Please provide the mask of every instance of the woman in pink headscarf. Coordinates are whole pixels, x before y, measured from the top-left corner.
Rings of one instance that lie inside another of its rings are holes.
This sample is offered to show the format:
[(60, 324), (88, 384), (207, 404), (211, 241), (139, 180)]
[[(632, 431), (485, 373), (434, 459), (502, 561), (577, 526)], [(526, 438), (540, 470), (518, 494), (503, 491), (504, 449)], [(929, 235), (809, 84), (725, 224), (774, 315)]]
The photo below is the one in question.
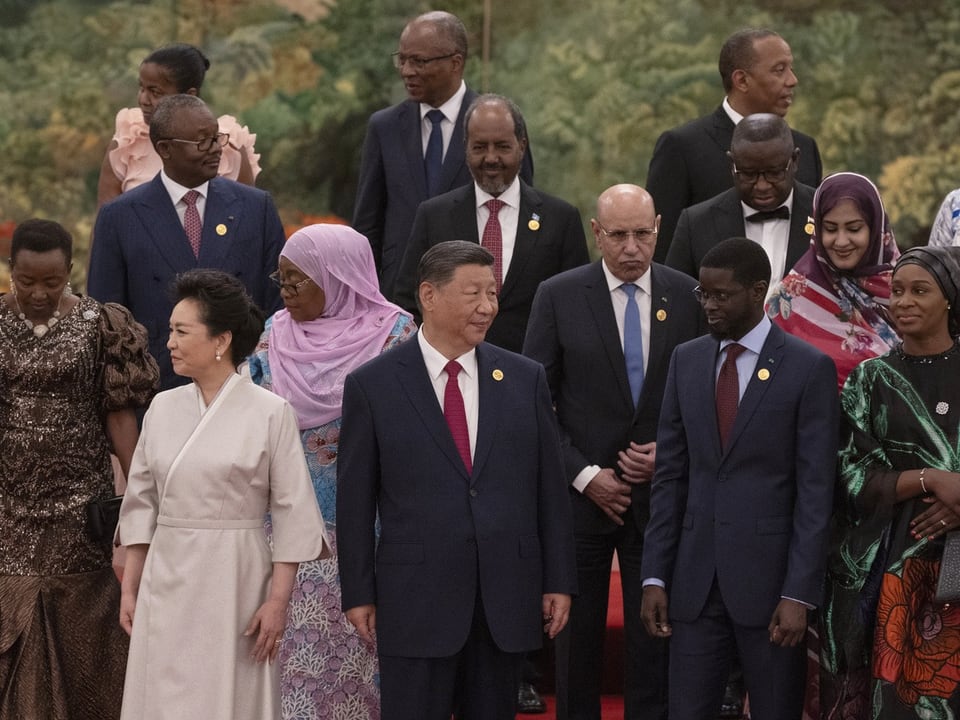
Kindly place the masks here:
[(289, 609), (289, 620), (280, 649), (282, 718), (288, 720), (323, 717), (380, 718), (376, 648), (364, 643), (343, 616), (336, 555), (336, 502), (337, 460), (344, 379), (354, 368), (414, 335), (416, 327), (410, 315), (381, 295), (368, 239), (345, 225), (316, 224), (293, 233), (281, 252), (278, 272), (271, 277), (280, 287), (285, 307), (268, 320), (260, 343), (248, 362), (253, 380), (287, 400), (297, 413), (307, 462), (334, 552), (332, 558), (301, 564)]

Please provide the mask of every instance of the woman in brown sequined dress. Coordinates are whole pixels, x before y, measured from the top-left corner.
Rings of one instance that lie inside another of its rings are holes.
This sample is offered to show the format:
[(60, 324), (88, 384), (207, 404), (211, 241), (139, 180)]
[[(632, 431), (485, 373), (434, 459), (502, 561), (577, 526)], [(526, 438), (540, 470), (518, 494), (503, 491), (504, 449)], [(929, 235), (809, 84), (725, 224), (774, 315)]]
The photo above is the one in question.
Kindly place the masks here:
[(126, 471), (138, 436), (134, 408), (146, 404), (158, 386), (158, 366), (147, 353), (147, 333), (123, 307), (73, 295), (68, 285), (72, 246), (71, 236), (58, 223), (31, 219), (19, 225), (13, 236), (10, 262), (12, 293), (0, 297), (0, 720), (109, 720), (119, 715), (127, 647), (126, 637), (119, 625), (119, 587), (111, 567), (111, 538), (96, 541), (87, 533), (85, 508), (90, 499), (113, 496), (112, 448)]

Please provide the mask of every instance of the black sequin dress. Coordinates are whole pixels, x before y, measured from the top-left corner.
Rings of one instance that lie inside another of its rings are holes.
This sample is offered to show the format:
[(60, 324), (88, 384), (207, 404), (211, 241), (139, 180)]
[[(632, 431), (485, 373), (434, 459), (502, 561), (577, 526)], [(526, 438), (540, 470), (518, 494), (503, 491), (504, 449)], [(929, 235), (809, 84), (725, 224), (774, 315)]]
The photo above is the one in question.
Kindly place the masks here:
[(97, 543), (87, 535), (85, 506), (91, 498), (113, 496), (113, 476), (105, 427), (107, 412), (145, 405), (157, 388), (159, 370), (147, 351), (146, 332), (123, 307), (84, 298), (40, 339), (0, 300), (0, 720), (88, 720), (108, 720), (119, 716), (128, 639), (119, 626), (119, 586), (112, 571), (110, 541)]

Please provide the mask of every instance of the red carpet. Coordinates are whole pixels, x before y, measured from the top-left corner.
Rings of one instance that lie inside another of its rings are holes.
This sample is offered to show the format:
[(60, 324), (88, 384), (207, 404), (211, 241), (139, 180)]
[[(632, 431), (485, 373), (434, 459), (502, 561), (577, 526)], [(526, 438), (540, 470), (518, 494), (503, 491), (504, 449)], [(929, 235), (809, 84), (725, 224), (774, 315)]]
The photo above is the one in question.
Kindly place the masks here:
[[(601, 716), (603, 720), (624, 720), (623, 700), (621, 696), (603, 696), (602, 703)], [(545, 696), (548, 708), (546, 714), (532, 715), (516, 715), (517, 720), (537, 720), (538, 718), (544, 720), (555, 720), (556, 716), (555, 711), (555, 704), (553, 696)]]

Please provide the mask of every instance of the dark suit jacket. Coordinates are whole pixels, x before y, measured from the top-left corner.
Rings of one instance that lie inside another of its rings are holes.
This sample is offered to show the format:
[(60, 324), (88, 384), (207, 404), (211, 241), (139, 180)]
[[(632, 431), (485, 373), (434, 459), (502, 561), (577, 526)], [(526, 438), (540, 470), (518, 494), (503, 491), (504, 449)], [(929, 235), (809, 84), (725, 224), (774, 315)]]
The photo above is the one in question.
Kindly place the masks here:
[[(521, 180), (521, 199), (514, 252), (501, 289), (498, 313), (486, 337), (487, 341), (515, 352), (521, 350), (533, 299), (540, 282), (562, 271), (588, 263), (589, 259), (581, 217), (578, 210), (564, 201), (532, 188)], [(420, 258), (432, 246), (447, 240), (464, 240), (479, 243), (476, 213), (476, 190), (473, 181), (468, 185), (423, 202), (418, 210), (395, 288), (396, 302), (420, 319), (416, 304), (416, 276)], [(539, 228), (533, 231), (528, 224), (534, 217), (538, 218)]]
[[(544, 364), (560, 427), (566, 478), (570, 484), (582, 469), (592, 464), (617, 469), (618, 452), (624, 450), (630, 441), (645, 443), (655, 440), (669, 358), (675, 346), (703, 333), (702, 309), (691, 291), (696, 283), (686, 276), (662, 265), (651, 265), (652, 298), (651, 317), (642, 320), (650, 325), (650, 349), (639, 404), (634, 408), (613, 306), (601, 264), (599, 260), (591, 265), (570, 270), (544, 282), (536, 295), (524, 345), (524, 354)], [(615, 524), (587, 497), (570, 487), (576, 533), (604, 533), (616, 530)], [(642, 531), (648, 516), (649, 485), (639, 485), (633, 488), (633, 516)]]
[[(656, 209), (662, 216), (655, 261), (662, 263), (667, 256), (681, 212), (685, 208), (709, 199), (733, 186), (730, 161), (727, 155), (735, 126), (721, 105), (711, 114), (665, 132), (659, 137), (649, 164), (646, 187), (654, 199)], [(812, 187), (818, 186), (822, 178), (822, 165), (815, 139), (793, 130), (795, 144), (800, 150), (796, 180)]]
[[(543, 368), (532, 361), (483, 342), (477, 349), (479, 373), (479, 420), (472, 474), (468, 475), (458, 453), (425, 367), (419, 343), (413, 340), (383, 354), (351, 373), (345, 382), (336, 510), (342, 520), (337, 535), (343, 609), (375, 603), (379, 653), (407, 657), (447, 657), (460, 651), (468, 636), (479, 591), (493, 640), (505, 652), (520, 652), (540, 647), (542, 635), (542, 593), (575, 593), (576, 579), (570, 509), (562, 473), (558, 438)], [(374, 526), (378, 516), (381, 526), (379, 546), (375, 541)]]
[(162, 389), (188, 382), (173, 373), (166, 344), (170, 317), (173, 306), (170, 296), (171, 283), (177, 274), (195, 268), (214, 268), (228, 272), (241, 280), (256, 303), (269, 315), (282, 306), (278, 288), (268, 280), (268, 275), (276, 270), (280, 250), (285, 240), (282, 224), (270, 196), (263, 191), (219, 177), (210, 181), (204, 213), (200, 257), (194, 256), (175, 208), (158, 174), (153, 180), (123, 194), (101, 208), (96, 221), (87, 285), (88, 294), (102, 302), (116, 302), (126, 306), (148, 331), (151, 353), (160, 364)]
[[(418, 101), (407, 100), (398, 104), (376, 112), (370, 118), (363, 147), (352, 226), (370, 240), (380, 279), (381, 292), (393, 300), (395, 281), (418, 206), (428, 198), (423, 155), (420, 110)], [(442, 167), (439, 194), (473, 182), (465, 160), (463, 119), (468, 108), (478, 94), (467, 88)], [(533, 167), (531, 151), (528, 146), (520, 173), (527, 182), (532, 183)]]
[(645, 533), (642, 576), (666, 581), (670, 618), (687, 623), (699, 617), (715, 576), (727, 609), (736, 624), (766, 627), (781, 596), (819, 606), (821, 599), (836, 470), (838, 403), (833, 362), (827, 356), (773, 324), (740, 403), (726, 452), (721, 450), (715, 405), (716, 365), (720, 343), (708, 335), (678, 346), (671, 360), (658, 432), (657, 465), (651, 492), (651, 519)]
[[(713, 247), (722, 241), (732, 237), (745, 237), (745, 223), (739, 194), (736, 189), (731, 189), (711, 199), (683, 210), (665, 263), (697, 279), (703, 256)], [(805, 229), (812, 212), (814, 188), (796, 182), (790, 219), (790, 226), (784, 274), (788, 273), (803, 254), (809, 249), (811, 235)]]

